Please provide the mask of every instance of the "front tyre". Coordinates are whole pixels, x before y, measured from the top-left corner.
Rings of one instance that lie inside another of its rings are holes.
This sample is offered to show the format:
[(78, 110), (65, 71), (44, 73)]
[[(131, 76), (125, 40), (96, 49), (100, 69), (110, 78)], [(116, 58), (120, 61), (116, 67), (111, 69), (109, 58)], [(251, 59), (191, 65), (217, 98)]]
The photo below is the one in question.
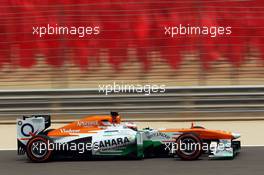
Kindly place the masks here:
[(49, 161), (51, 158), (52, 154), (52, 150), (50, 148), (49, 150), (50, 146), (49, 144), (52, 143), (52, 140), (48, 137), (44, 135), (39, 135), (32, 137), (29, 141), (26, 147), (26, 152), (28, 157), (31, 161), (40, 163)]
[(185, 133), (178, 137), (178, 138), (176, 141), (177, 146), (176, 150), (176, 154), (183, 160), (195, 160), (199, 158), (201, 156), (202, 152), (202, 142), (200, 138), (195, 134), (191, 133)]

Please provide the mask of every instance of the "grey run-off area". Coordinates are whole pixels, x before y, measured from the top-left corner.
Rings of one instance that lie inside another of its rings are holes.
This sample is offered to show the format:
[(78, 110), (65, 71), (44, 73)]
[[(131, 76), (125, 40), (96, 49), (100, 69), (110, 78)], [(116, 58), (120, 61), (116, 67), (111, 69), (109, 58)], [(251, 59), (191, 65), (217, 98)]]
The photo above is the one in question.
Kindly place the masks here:
[(99, 175), (134, 175), (136, 174), (153, 175), (157, 174), (162, 175), (168, 174), (169, 175), (207, 175), (218, 174), (241, 175), (263, 175), (264, 171), (263, 161), (264, 163), (264, 147), (243, 147), (240, 154), (234, 160), (208, 160), (205, 158), (195, 161), (183, 161), (171, 158), (156, 158), (141, 160), (107, 160), (85, 161), (81, 161), (63, 160), (40, 164), (36, 163), (32, 163), (27, 160), (25, 155), (21, 157), (16, 155), (16, 151), (0, 151), (0, 175), (13, 175), (17, 174), (21, 175), (25, 174), (26, 175), (35, 174), (42, 175), (76, 175), (80, 174)]

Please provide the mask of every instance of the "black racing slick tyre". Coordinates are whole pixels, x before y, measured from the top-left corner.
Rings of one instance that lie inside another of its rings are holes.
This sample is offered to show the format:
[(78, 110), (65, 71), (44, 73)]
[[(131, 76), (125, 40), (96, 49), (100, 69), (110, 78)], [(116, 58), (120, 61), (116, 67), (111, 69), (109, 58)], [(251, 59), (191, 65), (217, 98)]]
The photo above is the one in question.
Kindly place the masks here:
[(176, 154), (183, 160), (197, 160), (201, 155), (203, 151), (202, 150), (202, 142), (200, 138), (196, 134), (192, 133), (185, 133), (183, 134), (177, 138), (176, 143), (177, 145), (176, 150)]
[(50, 148), (49, 144), (53, 143), (52, 142), (52, 140), (48, 137), (44, 135), (39, 135), (32, 137), (27, 144), (26, 149), (27, 157), (33, 162), (41, 163), (44, 162), (50, 161), (52, 156), (52, 150), (48, 148)]

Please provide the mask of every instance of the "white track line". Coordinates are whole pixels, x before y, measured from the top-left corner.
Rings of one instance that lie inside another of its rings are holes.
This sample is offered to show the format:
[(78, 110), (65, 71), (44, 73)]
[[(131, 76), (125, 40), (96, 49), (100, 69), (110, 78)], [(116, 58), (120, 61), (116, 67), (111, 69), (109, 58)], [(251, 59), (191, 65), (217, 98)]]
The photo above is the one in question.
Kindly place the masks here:
[(264, 145), (240, 145), (243, 147), (264, 147)]
[(1, 148), (0, 151), (11, 151), (18, 150), (15, 148), (5, 148), (7, 149)]

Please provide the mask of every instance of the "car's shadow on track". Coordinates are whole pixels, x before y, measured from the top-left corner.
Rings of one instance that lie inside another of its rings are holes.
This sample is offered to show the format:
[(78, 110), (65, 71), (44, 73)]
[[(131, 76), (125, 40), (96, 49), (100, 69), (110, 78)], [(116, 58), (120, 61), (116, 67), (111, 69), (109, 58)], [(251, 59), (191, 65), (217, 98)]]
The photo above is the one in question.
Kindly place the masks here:
[[(134, 158), (128, 157), (95, 157), (91, 158), (83, 156), (65, 156), (57, 155), (53, 157), (49, 162), (74, 162), (93, 161), (99, 162), (110, 161), (127, 161), (125, 162), (132, 161), (130, 162), (136, 161), (140, 161), (154, 159), (169, 159), (173, 161), (180, 162), (188, 162), (188, 160), (183, 160), (176, 156), (177, 157), (171, 157), (173, 156), (167, 157), (169, 156), (157, 157), (148, 157), (141, 159)], [(209, 156), (203, 155), (199, 158), (200, 159), (189, 161), (191, 162), (210, 161), (226, 161), (235, 160), (240, 157), (238, 156), (241, 154), (239, 154), (233, 158), (227, 159), (211, 159), (207, 157)], [(16, 161), (30, 163), (35, 163), (31, 161), (25, 156), (22, 156), (22, 157), (16, 160)]]
[[(207, 157), (203, 157), (196, 160), (189, 161), (187, 160), (183, 160), (177, 157), (154, 157), (142, 159), (124, 158), (119, 158), (121, 157), (115, 158), (79, 158), (61, 157), (59, 158), (54, 158), (48, 162), (46, 163), (57, 162), (103, 162), (112, 161), (116, 161), (121, 162), (119, 161), (130, 162), (135, 162), (147, 160), (160, 159), (158, 160), (164, 159), (173, 161), (178, 162), (190, 162), (215, 161), (221, 162), (222, 161), (231, 161), (236, 159), (237, 158), (231, 159), (210, 159)], [(36, 162), (32, 162), (25, 157), (23, 159), (15, 160), (21, 162), (30, 163), (34, 164)]]

